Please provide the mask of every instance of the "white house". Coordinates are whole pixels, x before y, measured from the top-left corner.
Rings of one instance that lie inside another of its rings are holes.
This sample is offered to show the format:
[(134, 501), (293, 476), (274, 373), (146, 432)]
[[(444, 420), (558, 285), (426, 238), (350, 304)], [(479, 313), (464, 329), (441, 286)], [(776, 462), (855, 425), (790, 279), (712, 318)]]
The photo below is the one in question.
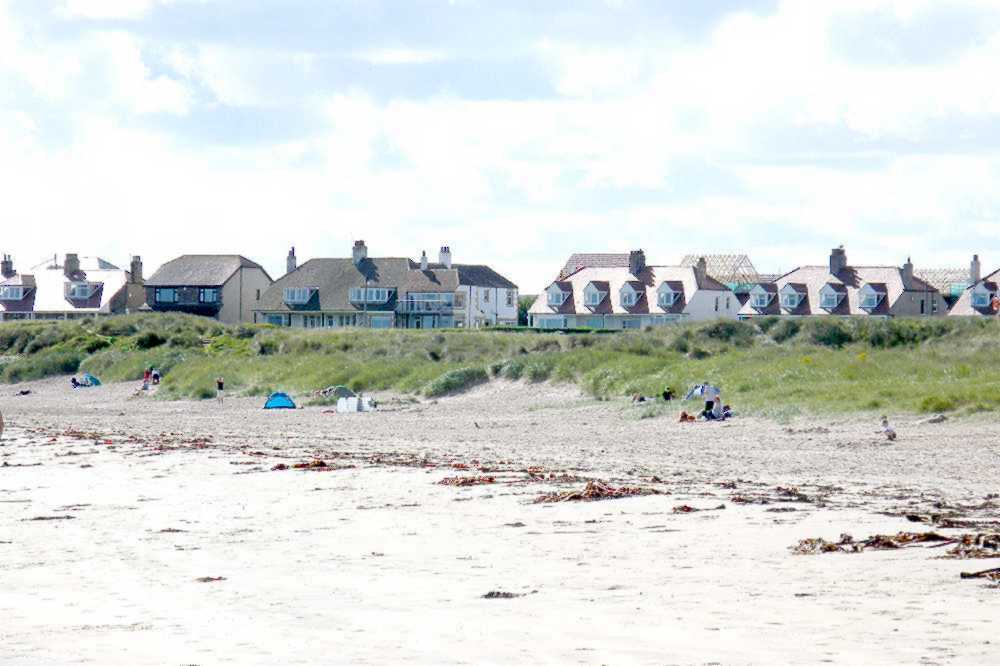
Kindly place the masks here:
[(529, 325), (538, 328), (569, 328), (626, 329), (680, 322), (736, 317), (740, 307), (739, 301), (729, 288), (707, 275), (705, 261), (691, 267), (671, 266), (648, 266), (642, 249), (629, 253), (629, 266), (600, 266), (584, 267), (551, 283), (529, 310)]

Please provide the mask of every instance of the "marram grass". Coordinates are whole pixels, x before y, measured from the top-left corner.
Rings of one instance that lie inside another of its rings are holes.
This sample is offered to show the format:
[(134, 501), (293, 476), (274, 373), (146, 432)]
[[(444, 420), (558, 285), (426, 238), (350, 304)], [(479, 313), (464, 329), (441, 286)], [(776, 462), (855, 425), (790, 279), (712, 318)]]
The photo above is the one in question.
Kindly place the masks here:
[(204, 398), (213, 396), (215, 377), (224, 376), (230, 392), (261, 397), (279, 389), (300, 395), (339, 383), (361, 391), (394, 391), (433, 396), (452, 394), (492, 379), (576, 384), (598, 400), (634, 394), (657, 395), (668, 385), (681, 394), (694, 383), (707, 381), (722, 387), (725, 401), (741, 412), (775, 416), (864, 411), (902, 412), (993, 411), (1000, 405), (1000, 322), (980, 319), (904, 319), (883, 321), (799, 320), (706, 323), (611, 334), (588, 332), (560, 333), (517, 330), (377, 330), (297, 331), (261, 326), (227, 327), (201, 317), (152, 314), (66, 322), (15, 322), (0, 324), (0, 381), (11, 383), (87, 370), (109, 382), (139, 380), (145, 367), (155, 366), (165, 374), (160, 395), (166, 398)]

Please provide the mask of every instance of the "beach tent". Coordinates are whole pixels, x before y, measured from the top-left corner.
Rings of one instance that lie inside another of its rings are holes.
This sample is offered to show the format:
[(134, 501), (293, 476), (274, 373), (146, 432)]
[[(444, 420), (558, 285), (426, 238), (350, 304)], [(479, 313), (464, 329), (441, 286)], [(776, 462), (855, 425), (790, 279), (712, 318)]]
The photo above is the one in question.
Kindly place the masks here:
[(271, 393), (264, 406), (264, 409), (295, 409), (296, 406), (292, 399), (285, 393), (281, 392)]
[(332, 396), (338, 398), (355, 397), (356, 395), (354, 392), (345, 386), (341, 385), (338, 385), (328, 390), (327, 396)]
[(89, 373), (84, 373), (83, 378), (85, 384), (91, 386), (101, 386), (101, 381), (97, 378)]

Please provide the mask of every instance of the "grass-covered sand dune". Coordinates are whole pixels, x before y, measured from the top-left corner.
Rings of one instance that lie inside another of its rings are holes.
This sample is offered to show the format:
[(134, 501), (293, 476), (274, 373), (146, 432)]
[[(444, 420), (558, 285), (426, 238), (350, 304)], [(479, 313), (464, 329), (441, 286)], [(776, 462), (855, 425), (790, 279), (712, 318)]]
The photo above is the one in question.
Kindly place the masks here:
[(722, 387), (725, 400), (741, 411), (770, 415), (868, 410), (924, 412), (996, 410), (1000, 405), (1000, 324), (994, 321), (961, 319), (863, 321), (762, 319), (752, 322), (716, 322), (620, 333), (449, 330), (431, 331), (385, 330), (290, 331), (264, 326), (224, 326), (208, 319), (178, 315), (151, 314), (60, 322), (12, 322), (0, 324), (0, 381), (11, 383), (86, 370), (108, 381), (139, 380), (145, 367), (157, 366), (164, 374), (161, 398), (206, 398), (212, 396), (215, 376), (225, 376), (228, 390), (245, 395), (265, 395), (277, 389), (301, 394), (338, 383), (359, 390), (394, 390), (433, 396), (456, 392), (494, 378), (574, 383), (596, 398), (659, 393), (668, 384), (678, 391), (705, 379)]

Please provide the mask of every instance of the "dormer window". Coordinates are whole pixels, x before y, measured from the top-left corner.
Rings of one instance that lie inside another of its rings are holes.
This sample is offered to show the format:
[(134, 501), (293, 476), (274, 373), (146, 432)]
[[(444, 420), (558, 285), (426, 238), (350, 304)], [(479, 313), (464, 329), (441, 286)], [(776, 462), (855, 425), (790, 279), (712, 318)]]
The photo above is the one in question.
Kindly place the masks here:
[(0, 286), (0, 301), (18, 301), (23, 299), (24, 295), (24, 286)]
[(67, 297), (71, 299), (87, 299), (91, 297), (97, 289), (97, 285), (84, 282), (75, 282), (67, 284)]
[(673, 290), (670, 286), (664, 283), (658, 291), (657, 297), (658, 305), (662, 308), (669, 308), (673, 306), (681, 296), (681, 293)]
[(596, 307), (603, 301), (607, 294), (607, 292), (600, 289), (597, 285), (590, 283), (584, 290), (584, 302), (587, 307)]
[(780, 292), (780, 301), (781, 307), (791, 311), (798, 308), (802, 300), (802, 294), (791, 288), (786, 288)]
[(862, 309), (871, 310), (877, 308), (884, 296), (869, 285), (864, 285), (859, 293), (859, 304)]
[(300, 305), (308, 303), (312, 296), (314, 289), (308, 288), (284, 288), (284, 303), (291, 305)]
[(386, 288), (351, 288), (349, 296), (351, 302), (358, 303), (385, 303), (389, 298), (393, 290)]
[(637, 300), (637, 295), (632, 290), (626, 290), (621, 293), (621, 303), (623, 307), (632, 307), (636, 304)]
[(972, 306), (978, 308), (985, 308), (990, 306), (993, 297), (993, 293), (983, 285), (978, 285), (972, 293)]
[(827, 283), (820, 291), (820, 307), (827, 310), (832, 310), (838, 307), (843, 300), (844, 294)]
[(751, 306), (756, 309), (766, 309), (770, 303), (773, 295), (761, 287), (757, 286), (751, 290)]
[(547, 292), (547, 304), (551, 307), (560, 307), (565, 303), (570, 293), (553, 284)]

